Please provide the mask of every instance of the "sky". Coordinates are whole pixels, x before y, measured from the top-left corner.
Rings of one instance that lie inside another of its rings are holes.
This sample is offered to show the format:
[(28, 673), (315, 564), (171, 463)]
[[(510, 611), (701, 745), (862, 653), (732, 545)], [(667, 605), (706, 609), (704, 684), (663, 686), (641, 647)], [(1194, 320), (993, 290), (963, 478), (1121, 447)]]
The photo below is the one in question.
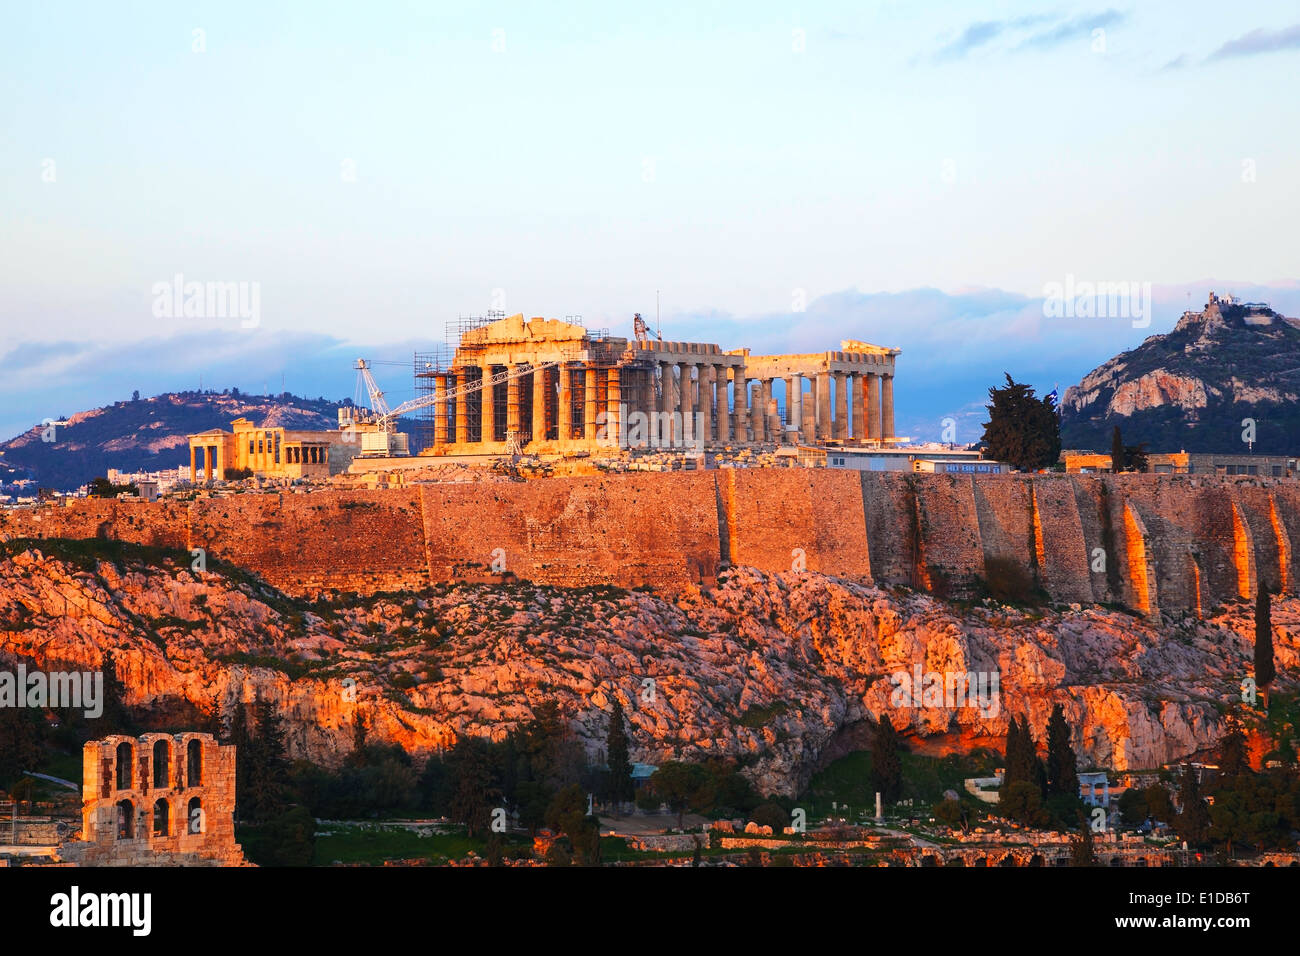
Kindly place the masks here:
[[(448, 320), (492, 310), (565, 318), (630, 335), (632, 313), (657, 314), (664, 337), (769, 351), (835, 348), (843, 337), (898, 347), (897, 410), (901, 433), (936, 438), (943, 416), (972, 414), (1006, 371), (1044, 391), (1072, 384), (1106, 358), (1170, 327), (1212, 289), (1261, 300), (1300, 316), (1295, 224), (1300, 219), (1299, 8), (1294, 2), (1036, 3), (917, 2), (616, 4), (37, 2), (8, 1), (0, 42), (0, 361), (0, 438), (44, 420), (131, 396), (203, 386), (352, 398), (357, 357), (402, 363), (443, 337)], [(1152, 320), (1044, 316), (1046, 289), (1065, 280), (1152, 283)], [(257, 319), (161, 314), (159, 286), (182, 282), (240, 283), (257, 293)], [(378, 366), (392, 399), (411, 395), (409, 371)]]

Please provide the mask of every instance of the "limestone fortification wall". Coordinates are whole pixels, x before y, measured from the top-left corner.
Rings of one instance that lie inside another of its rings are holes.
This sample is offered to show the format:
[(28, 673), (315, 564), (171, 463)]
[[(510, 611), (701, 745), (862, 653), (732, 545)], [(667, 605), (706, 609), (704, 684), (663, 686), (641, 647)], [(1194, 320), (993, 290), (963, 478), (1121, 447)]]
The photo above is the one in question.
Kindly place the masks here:
[(1295, 593), (1297, 572), (1294, 541), (1300, 533), (1300, 484), (1290, 479), (1131, 475), (1110, 476), (1044, 475), (956, 476), (790, 469), (718, 471), (549, 478), (515, 484), (428, 484), (405, 489), (278, 495), (240, 494), (185, 503), (78, 500), (65, 507), (0, 512), (0, 537), (114, 538), (149, 545), (199, 549), (262, 575), (291, 593), (323, 585), (361, 591), (396, 590), (465, 577), (483, 579), (501, 571), (543, 583), (571, 586), (598, 584), (676, 588), (713, 580), (726, 565), (748, 565), (777, 572), (799, 567), (865, 582), (926, 588), (954, 597), (977, 596), (991, 558), (1017, 563), (1057, 602), (1118, 602), (1143, 612), (1205, 612), (1221, 603), (1252, 596), (1258, 581)]

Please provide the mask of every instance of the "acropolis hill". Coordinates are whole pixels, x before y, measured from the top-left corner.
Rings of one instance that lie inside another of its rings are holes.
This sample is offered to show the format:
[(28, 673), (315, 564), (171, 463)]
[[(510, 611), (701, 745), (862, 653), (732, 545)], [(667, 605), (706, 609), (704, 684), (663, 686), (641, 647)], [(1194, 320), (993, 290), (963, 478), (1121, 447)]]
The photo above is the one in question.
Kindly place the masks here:
[(196, 549), (257, 573), (291, 594), (323, 588), (367, 593), (416, 589), (441, 581), (500, 579), (499, 572), (539, 583), (566, 586), (609, 584), (675, 590), (712, 581), (729, 565), (783, 573), (801, 568), (864, 583), (908, 586), (955, 598), (975, 596), (992, 568), (1018, 567), (1056, 603), (1116, 603), (1153, 617), (1160, 612), (1206, 614), (1220, 604), (1254, 596), (1257, 582), (1292, 593), (1297, 571), (1292, 539), (1300, 530), (1300, 486), (1284, 479), (1130, 475), (1108, 476), (1050, 475), (965, 476), (843, 472), (831, 470), (723, 469), (697, 472), (541, 479), (507, 484), (427, 484), (389, 490), (237, 495), (188, 501), (69, 500), (66, 506), (0, 513), (0, 535), (7, 537), (113, 538), (141, 544)]

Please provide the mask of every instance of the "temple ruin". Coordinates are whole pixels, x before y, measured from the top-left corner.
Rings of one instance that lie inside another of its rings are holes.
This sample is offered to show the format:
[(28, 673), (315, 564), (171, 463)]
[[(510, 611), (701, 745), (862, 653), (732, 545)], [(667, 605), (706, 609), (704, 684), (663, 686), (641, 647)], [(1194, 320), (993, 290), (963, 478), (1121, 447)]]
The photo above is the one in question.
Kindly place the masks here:
[[(416, 373), (433, 381), (431, 442), (424, 454), (556, 454), (613, 449), (715, 447), (737, 444), (886, 443), (894, 440), (893, 383), (897, 350), (845, 339), (838, 350), (805, 354), (758, 356), (745, 349), (724, 351), (718, 344), (660, 340), (641, 331), (633, 340), (593, 333), (579, 324), (516, 314), (464, 331), (448, 365)], [(777, 402), (772, 383), (782, 381), (785, 403)]]

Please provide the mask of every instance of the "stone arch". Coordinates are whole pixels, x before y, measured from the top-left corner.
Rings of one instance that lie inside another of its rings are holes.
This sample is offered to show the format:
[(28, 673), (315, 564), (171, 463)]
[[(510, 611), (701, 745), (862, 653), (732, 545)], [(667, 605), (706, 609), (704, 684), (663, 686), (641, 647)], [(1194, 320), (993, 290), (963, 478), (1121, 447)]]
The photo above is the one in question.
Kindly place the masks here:
[(1030, 859), (1026, 865), (1030, 867), (1041, 867), (1045, 866), (1045, 859), (1041, 854), (1035, 853)]
[(191, 738), (186, 745), (186, 785), (190, 787), (203, 786), (203, 766), (202, 743), (196, 738)]
[(169, 741), (165, 739), (155, 740), (152, 750), (153, 774), (153, 788), (165, 789), (170, 786), (170, 758), (171, 750)]
[(195, 796), (189, 800), (187, 807), (186, 826), (186, 832), (193, 834), (201, 834), (206, 832), (206, 823), (200, 796)]
[(1013, 854), (1007, 853), (997, 864), (998, 867), (1016, 867), (1017, 863)]
[(115, 751), (116, 773), (115, 781), (116, 789), (121, 790), (131, 789), (132, 785), (134, 765), (134, 746), (130, 742), (124, 741), (119, 743)]
[(153, 836), (158, 837), (166, 837), (171, 835), (171, 812), (169, 802), (164, 798), (160, 798), (155, 802), (153, 810)]
[(129, 799), (124, 799), (115, 804), (116, 818), (117, 840), (133, 839), (135, 835), (135, 826), (134, 803)]

